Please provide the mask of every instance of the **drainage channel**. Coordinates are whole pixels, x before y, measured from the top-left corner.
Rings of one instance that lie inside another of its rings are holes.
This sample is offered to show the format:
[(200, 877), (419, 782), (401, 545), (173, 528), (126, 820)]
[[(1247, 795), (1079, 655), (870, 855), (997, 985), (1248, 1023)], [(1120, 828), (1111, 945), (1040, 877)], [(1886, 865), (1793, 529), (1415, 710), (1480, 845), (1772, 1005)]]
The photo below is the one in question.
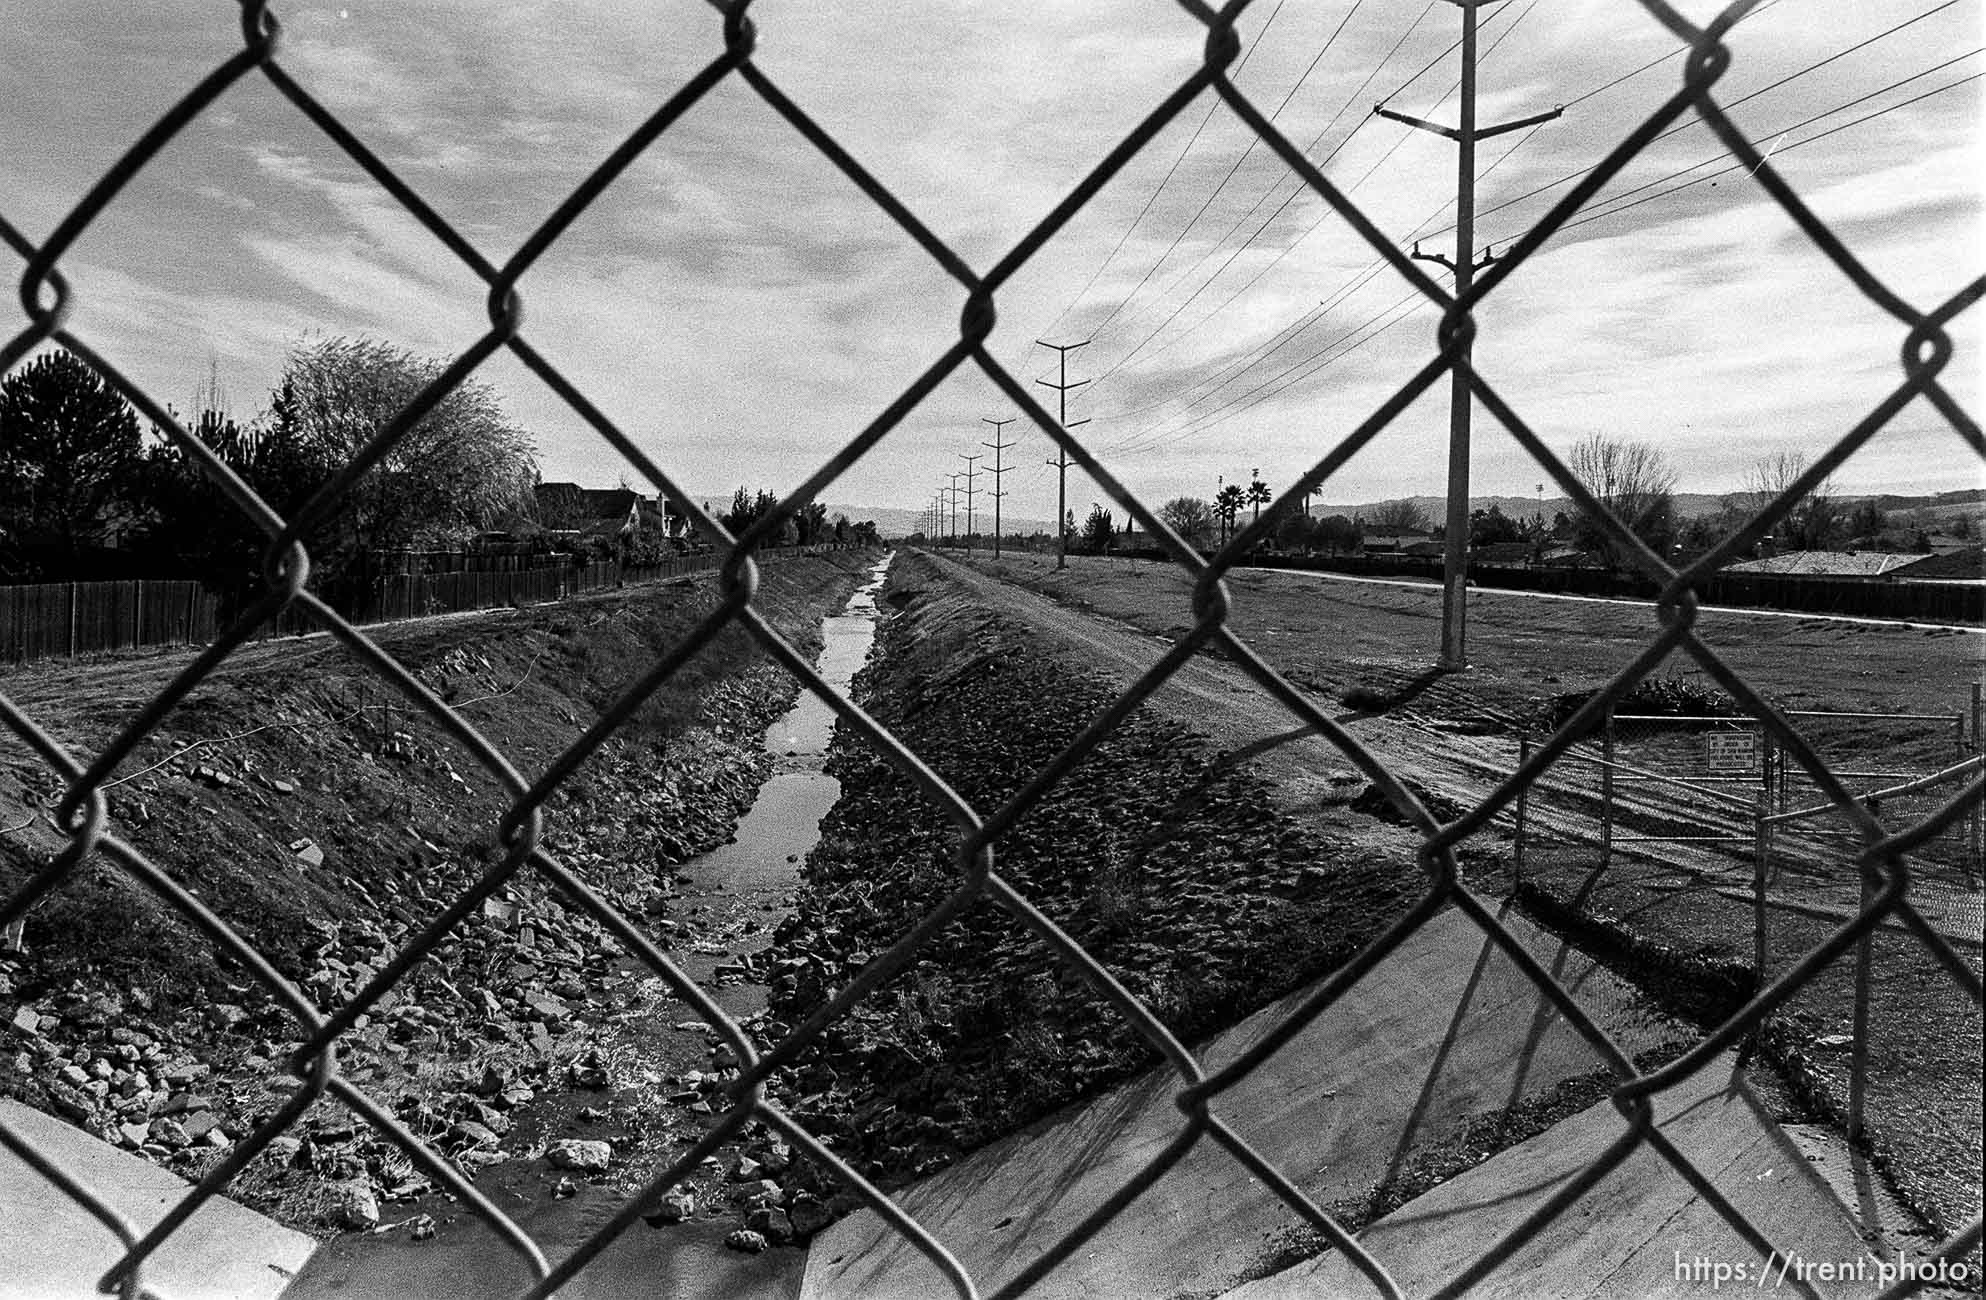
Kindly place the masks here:
[[(616, 970), (620, 1045), (614, 1054), (632, 1073), (611, 1091), (555, 1091), (520, 1110), (507, 1143), (522, 1156), (484, 1168), (474, 1182), (556, 1261), (577, 1248), (617, 1212), (632, 1189), (701, 1137), (713, 1110), (708, 1100), (680, 1112), (666, 1094), (684, 1078), (677, 1071), (706, 1065), (713, 1037), (701, 1022), (674, 1023), (689, 1012), (646, 967), (629, 957)], [(823, 771), (835, 715), (809, 691), (764, 734), (776, 766), (729, 843), (677, 867), (673, 914), (687, 936), (669, 955), (734, 1018), (750, 1017), (766, 1005), (764, 985), (741, 978), (751, 955), (765, 948), (792, 904), (801, 863), (819, 838), (819, 823), (839, 796), (839, 782)], [(514, 1292), (531, 1282), (521, 1256), (438, 1191), (369, 1233), (346, 1233), (321, 1247), (284, 1294), (290, 1300), (398, 1294), (452, 1298)], [(584, 1296), (667, 1295), (682, 1300), (733, 1300), (796, 1294), (805, 1253), (793, 1247), (743, 1255), (725, 1247), (741, 1213), (720, 1190), (725, 1177), (714, 1158), (694, 1176), (696, 1213), (660, 1232), (638, 1226), (623, 1235), (568, 1288)], [(877, 562), (841, 613), (824, 618), (819, 673), (835, 690), (846, 691), (868, 654), (876, 631), (876, 599), (894, 553)], [(569, 1178), (539, 1157), (547, 1142), (567, 1136), (610, 1140), (614, 1167), (590, 1178)], [(424, 1236), (395, 1230), (427, 1219)]]
[[(679, 895), (674, 911), (700, 939), (694, 945), (670, 954), (735, 1019), (763, 1010), (767, 993), (762, 983), (737, 981), (741, 962), (767, 947), (780, 920), (789, 914), (801, 863), (819, 840), (819, 824), (840, 795), (839, 782), (823, 770), (835, 716), (829, 705), (805, 689), (794, 707), (766, 730), (764, 744), (775, 760), (774, 770), (739, 823), (732, 841), (676, 867)], [(869, 580), (853, 594), (844, 610), (823, 620), (824, 646), (816, 667), (829, 685), (844, 693), (866, 659), (876, 632), (876, 598), (895, 552), (889, 552), (869, 570)]]

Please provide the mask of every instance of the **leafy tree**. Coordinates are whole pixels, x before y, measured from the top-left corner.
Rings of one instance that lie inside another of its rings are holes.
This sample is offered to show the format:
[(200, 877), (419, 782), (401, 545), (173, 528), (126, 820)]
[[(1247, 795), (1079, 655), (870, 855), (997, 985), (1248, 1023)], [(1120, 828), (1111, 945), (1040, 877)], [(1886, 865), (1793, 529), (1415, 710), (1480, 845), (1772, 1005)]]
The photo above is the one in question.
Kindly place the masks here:
[(1311, 548), (1315, 543), (1316, 523), (1300, 512), (1291, 511), (1285, 514), (1276, 524), (1274, 534), (1277, 544), (1285, 550), (1301, 550)]
[[(462, 541), (507, 509), (527, 509), (537, 473), (531, 438), (506, 417), (493, 387), (472, 378), (459, 383), (410, 428), (373, 468), (349, 489), (340, 507), (309, 541), (318, 568), (345, 568), (368, 552), (409, 546), (446, 546)], [(300, 477), (284, 489), (315, 488), (357, 457), (445, 368), (445, 364), (371, 339), (339, 337), (293, 347), (272, 405), (265, 437), (281, 445), (276, 457)]]
[(1179, 496), (1168, 501), (1158, 510), (1158, 517), (1190, 546), (1204, 551), (1211, 542), (1215, 529), (1215, 517), (1209, 505), (1203, 500), (1188, 496)]
[(1362, 540), (1362, 530), (1357, 522), (1345, 515), (1329, 515), (1317, 520), (1312, 543), (1331, 553), (1343, 553), (1357, 550)]
[(773, 504), (769, 499), (770, 494), (762, 490), (755, 497), (741, 484), (735, 491), (730, 508), (717, 516), (718, 520), (735, 536), (747, 529), (755, 519)]
[[(1581, 440), (1572, 450), (1568, 466), (1600, 503), (1657, 554), (1665, 552), (1672, 542), (1674, 529), (1673, 496), (1675, 474), (1663, 452), (1651, 444), (1615, 438), (1596, 433)], [(1575, 535), (1581, 548), (1600, 552), (1610, 566), (1618, 566), (1626, 556), (1623, 546), (1601, 526), (1600, 518), (1583, 514), (1575, 523)]]
[(818, 502), (809, 502), (798, 510), (793, 521), (801, 544), (811, 544), (831, 540), (826, 507)]
[(1085, 522), (1082, 531), (1082, 539), (1085, 549), (1094, 555), (1106, 552), (1114, 531), (1113, 516), (1099, 504), (1094, 504)]
[(1472, 511), (1470, 515), (1470, 545), (1480, 546), (1522, 540), (1522, 531), (1518, 523), (1503, 513), (1497, 505), (1492, 504), (1486, 508)]
[[(202, 462), (162, 431), (155, 430), (156, 441), (148, 448), (141, 474), (149, 518), (142, 536), (145, 549), (210, 578), (227, 581), (253, 578), (271, 538), (226, 495)], [(297, 446), (266, 437), (266, 429), (253, 424), (244, 427), (224, 412), (206, 408), (184, 427), (281, 517), (287, 517), (332, 470), (328, 465), (300, 460)]]
[(59, 565), (73, 563), (80, 552), (103, 543), (107, 528), (121, 516), (129, 517), (142, 459), (138, 420), (126, 401), (83, 361), (63, 349), (44, 353), (0, 383), (0, 544), (18, 556), (12, 566), (27, 577), (42, 565), (18, 553), (36, 552)]

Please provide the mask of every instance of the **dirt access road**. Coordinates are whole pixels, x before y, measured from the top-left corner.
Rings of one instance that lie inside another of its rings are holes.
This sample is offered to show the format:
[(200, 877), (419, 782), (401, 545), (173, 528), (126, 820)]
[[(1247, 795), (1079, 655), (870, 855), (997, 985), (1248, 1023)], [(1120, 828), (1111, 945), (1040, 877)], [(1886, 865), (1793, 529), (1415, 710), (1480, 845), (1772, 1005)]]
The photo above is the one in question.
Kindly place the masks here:
[[(1479, 801), (1515, 765), (1515, 729), (1544, 734), (1552, 698), (1601, 686), (1658, 631), (1650, 605), (1541, 599), (1524, 592), (1472, 591), (1469, 673), (1429, 674), (1439, 626), (1439, 590), (1431, 585), (1383, 585), (1305, 573), (1249, 570), (1231, 576), (1232, 629), (1398, 775), (1458, 804)], [(1913, 940), (1887, 934), (1878, 949), (1872, 1000), (1884, 1025), (1882, 1046), (1897, 1057), (1879, 1073), (1869, 1118), (1889, 1171), (1933, 1221), (1949, 1229), (1977, 1214), (1979, 1010)], [(1979, 629), (1911, 626), (1705, 608), (1698, 626), (1705, 641), (1776, 708), (1953, 715), (1967, 708), (1986, 642)], [(1027, 622), (1083, 665), (1135, 680), (1191, 625), (1191, 579), (1173, 565), (1079, 558), (1059, 573), (1048, 556), (932, 561), (991, 605)], [(1564, 904), (1676, 952), (1749, 967), (1753, 948), (1749, 866), (1681, 844), (1645, 844), (1604, 871), (1571, 860), (1554, 875), (1531, 865), (1525, 875)], [(1321, 738), (1301, 734), (1295, 717), (1231, 663), (1200, 654), (1157, 692), (1152, 703), (1219, 737), (1237, 757), (1253, 757), (1294, 816), (1331, 819), (1363, 784), (1342, 754)], [(1842, 1103), (1848, 1074), (1824, 1047), (1851, 1029), (1850, 963), (1837, 962), (1794, 1003), (1783, 1054), (1824, 1112)], [(1846, 871), (1787, 879), (1803, 901), (1844, 917), (1856, 906), (1859, 880)], [(1822, 940), (1835, 921), (1776, 912), (1772, 924), (1775, 969)], [(1592, 775), (1562, 761), (1533, 788), (1533, 804), (1591, 793)], [(1494, 848), (1508, 833), (1497, 825), (1460, 846), (1474, 884), (1496, 890), (1494, 859), (1469, 861), (1471, 845)], [(1833, 734), (1850, 752), (1899, 759), (1887, 732)], [(1626, 792), (1619, 807), (1660, 811), (1658, 790)], [(1977, 965), (1976, 891), (1963, 956)], [(1695, 662), (1674, 654), (1656, 673), (1689, 673)], [(1344, 699), (1374, 703), (1385, 712), (1345, 709)], [(1401, 827), (1396, 844), (1409, 853), (1416, 838)], [(1371, 833), (1353, 830), (1353, 842), (1371, 851)], [(1951, 744), (1949, 726), (1924, 743)]]
[[(1660, 631), (1655, 609), (1645, 603), (1544, 599), (1533, 593), (1476, 590), (1470, 595), (1470, 672), (1437, 676), (1430, 669), (1439, 632), (1439, 589), (1430, 584), (1367, 582), (1305, 572), (1244, 569), (1230, 576), (1232, 630), (1400, 776), (1461, 805), (1478, 801), (1516, 766), (1516, 731), (1544, 736), (1553, 700), (1602, 686)], [(1986, 647), (1981, 630), (1705, 608), (1698, 625), (1703, 638), (1774, 706), (1787, 710), (1958, 714), (1967, 708)], [(1043, 555), (935, 557), (944, 571), (1035, 626), (1087, 662), (1134, 681), (1192, 626), (1190, 577), (1174, 565), (1073, 556), (1064, 571)], [(1300, 737), (1303, 723), (1234, 665), (1204, 653), (1191, 659), (1159, 692), (1156, 703), (1217, 736), (1240, 756), (1261, 757), (1285, 789), (1287, 809), (1297, 813), (1336, 790), (1348, 797), (1349, 759), (1319, 737)], [(1692, 658), (1673, 653), (1650, 676), (1676, 676), (1698, 689), (1713, 686)], [(1572, 798), (1594, 785), (1592, 773), (1561, 764), (1544, 783)], [(1918, 758), (1926, 770), (1952, 761), (1941, 751)], [(1949, 733), (1925, 727), (1926, 744), (1949, 744)], [(1886, 732), (1871, 748), (1893, 749), (1895, 739)]]

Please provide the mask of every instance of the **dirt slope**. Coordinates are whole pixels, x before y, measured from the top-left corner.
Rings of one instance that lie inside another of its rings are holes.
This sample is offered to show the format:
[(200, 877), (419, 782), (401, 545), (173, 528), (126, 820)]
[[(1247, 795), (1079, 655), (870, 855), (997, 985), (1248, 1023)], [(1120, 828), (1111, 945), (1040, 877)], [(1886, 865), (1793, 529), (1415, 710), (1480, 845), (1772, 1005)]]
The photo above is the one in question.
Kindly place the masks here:
[[(504, 805), (496, 781), (426, 717), (410, 710), (338, 645), (323, 637), (250, 646), (200, 686), (125, 765), (109, 797), (113, 826), (250, 941), (323, 1010), (352, 999), (406, 941), (501, 857), (494, 831)], [(658, 981), (623, 962), (613, 938), (527, 873), (514, 878), (368, 1012), (340, 1046), (344, 1072), (460, 1167), (533, 1197), (586, 1174), (546, 1168), (547, 1146), (569, 1136), (610, 1142), (613, 1162), (592, 1181), (623, 1182), (700, 1129), (700, 1088), (722, 1082), (707, 1039)], [(0, 1088), (189, 1175), (207, 1168), (269, 1116), (294, 1085), (283, 1073), (298, 1027), (161, 901), (106, 864), (90, 864), (27, 915), (25, 953), (0, 956)], [(716, 950), (743, 923), (724, 908), (673, 916), (674, 865), (724, 840), (771, 765), (759, 735), (791, 700), (794, 684), (731, 629), (664, 686), (550, 803), (546, 846), (665, 942)], [(634, 676), (718, 605), (714, 581), (703, 576), (561, 604), (372, 630), (381, 645), (474, 724), (529, 780), (580, 734)], [(233, 1194), (315, 1228), (362, 1225), (378, 1214), (451, 1213), (405, 1156), (327, 1101), (242, 1176)], [(183, 655), (130, 655), (10, 673), (0, 688), (78, 752), (88, 753), (186, 662)], [(8, 737), (0, 754), (0, 895), (28, 877), (62, 842), (46, 820), (60, 785)], [(798, 645), (817, 645), (820, 616), (840, 604), (871, 557), (853, 552), (766, 564), (758, 605)]]

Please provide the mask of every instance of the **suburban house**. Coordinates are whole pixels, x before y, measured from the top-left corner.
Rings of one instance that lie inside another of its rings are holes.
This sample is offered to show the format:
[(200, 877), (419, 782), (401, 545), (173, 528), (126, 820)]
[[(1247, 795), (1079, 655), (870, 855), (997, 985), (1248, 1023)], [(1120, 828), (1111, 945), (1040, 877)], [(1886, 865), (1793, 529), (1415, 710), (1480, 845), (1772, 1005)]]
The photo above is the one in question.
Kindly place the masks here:
[(1479, 545), (1472, 548), (1471, 557), (1473, 563), (1496, 566), (1517, 567), (1530, 565), (1540, 549), (1536, 543), (1525, 541), (1507, 541)]
[(632, 537), (639, 527), (644, 500), (640, 494), (629, 488), (591, 489), (567, 482), (539, 483), (534, 489), (540, 525), (548, 531), (580, 538), (598, 538), (611, 541)]
[[(1434, 538), (1433, 530), (1409, 528), (1383, 529), (1368, 525), (1361, 541), (1363, 553), (1370, 555), (1410, 555), (1426, 553), (1441, 554), (1441, 546)], [(1432, 552), (1423, 552), (1414, 548), (1432, 546)]]

